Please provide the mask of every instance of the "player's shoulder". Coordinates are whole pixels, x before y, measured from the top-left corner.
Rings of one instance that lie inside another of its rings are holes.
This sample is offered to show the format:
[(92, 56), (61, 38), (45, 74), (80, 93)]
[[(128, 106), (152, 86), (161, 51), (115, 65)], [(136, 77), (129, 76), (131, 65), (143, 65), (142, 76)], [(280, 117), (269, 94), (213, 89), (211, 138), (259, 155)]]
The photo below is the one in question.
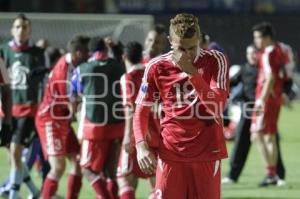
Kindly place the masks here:
[(170, 64), (172, 60), (172, 55), (173, 51), (169, 51), (168, 53), (163, 54), (151, 59), (148, 63), (145, 64), (145, 74), (146, 74), (150, 71), (158, 70), (157, 69), (157, 68), (163, 65)]
[(115, 67), (120, 66), (120, 64), (116, 59), (109, 57), (101, 59), (97, 59), (91, 62), (88, 62), (89, 65), (93, 67), (105, 67), (105, 66), (117, 68)]
[(174, 51), (169, 51), (168, 53), (162, 54), (156, 57), (149, 60), (147, 64), (146, 62), (146, 69), (149, 66), (158, 65), (165, 62), (170, 61), (172, 58), (172, 52)]
[(226, 58), (225, 54), (217, 50), (209, 49), (210, 50), (206, 49), (200, 49), (200, 52), (198, 54), (199, 59), (206, 59), (211, 61), (215, 61), (217, 62), (226, 60)]

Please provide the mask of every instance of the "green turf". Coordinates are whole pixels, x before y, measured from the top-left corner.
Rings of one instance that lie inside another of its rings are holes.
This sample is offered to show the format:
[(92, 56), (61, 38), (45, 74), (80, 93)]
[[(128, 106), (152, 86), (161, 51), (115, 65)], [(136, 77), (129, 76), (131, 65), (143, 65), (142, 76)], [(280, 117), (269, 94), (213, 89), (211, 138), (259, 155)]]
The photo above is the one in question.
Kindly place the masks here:
[[(295, 198), (300, 199), (300, 154), (299, 156), (300, 148), (300, 101), (294, 105), (294, 110), (283, 109), (280, 119), (280, 129), (282, 140), (281, 142), (283, 157), (287, 172), (287, 185), (283, 187), (258, 188), (257, 185), (262, 178), (264, 174), (261, 157), (257, 152), (256, 148), (252, 147), (246, 166), (238, 184), (227, 186), (223, 186), (223, 199), (230, 199), (286, 199)], [(0, 167), (0, 181), (4, 179), (9, 173), (9, 165), (5, 150), (1, 148), (0, 153), (0, 158), (1, 162)], [(80, 199), (87, 199), (96, 198), (89, 184), (84, 179), (83, 188), (81, 191)], [(137, 198), (145, 198), (149, 192), (149, 187), (147, 181), (140, 181), (137, 192)], [(67, 179), (65, 174), (59, 186), (59, 194), (64, 196), (65, 192)], [(39, 186), (41, 182), (36, 172), (32, 171), (32, 176)], [(228, 169), (228, 159), (223, 162), (223, 176)], [(23, 185), (22, 191), (22, 195), (26, 196), (27, 192)], [(230, 153), (232, 147), (232, 143), (228, 143), (228, 148)]]

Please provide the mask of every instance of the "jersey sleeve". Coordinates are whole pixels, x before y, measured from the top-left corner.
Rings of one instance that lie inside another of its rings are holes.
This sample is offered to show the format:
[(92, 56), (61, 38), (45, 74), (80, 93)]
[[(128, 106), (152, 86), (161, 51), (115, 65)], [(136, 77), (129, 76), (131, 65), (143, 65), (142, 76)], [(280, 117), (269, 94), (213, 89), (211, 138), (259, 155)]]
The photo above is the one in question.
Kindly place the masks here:
[(9, 83), (9, 78), (7, 70), (5, 66), (5, 64), (1, 57), (0, 58), (0, 85), (10, 84)]
[(155, 69), (156, 65), (153, 63), (149, 62), (146, 66), (146, 70), (145, 70), (141, 85), (139, 91), (138, 95), (135, 102), (138, 105), (148, 106), (152, 106), (159, 98), (159, 91), (157, 87), (156, 80)]
[(81, 81), (80, 80), (80, 68), (78, 67), (74, 70), (73, 75), (71, 81), (71, 86), (72, 84), (71, 89), (72, 95), (75, 96), (79, 94), (77, 93), (82, 93), (83, 91), (83, 86)]
[(220, 118), (224, 110), (225, 105), (229, 94), (229, 84), (228, 69), (228, 65), (225, 57), (222, 53), (218, 52), (213, 52), (214, 60), (210, 64), (213, 69), (213, 73), (210, 82), (208, 83), (204, 80), (202, 76), (208, 75), (210, 74), (202, 74), (198, 73), (191, 76), (190, 81), (195, 89), (200, 100), (202, 105), (204, 105), (206, 113), (215, 117), (216, 118)]
[(226, 57), (223, 53), (216, 51), (212, 51), (213, 56), (214, 58), (212, 62), (213, 69), (213, 73), (210, 85), (212, 89), (213, 88), (217, 88), (220, 89), (224, 91), (229, 95), (229, 81), (228, 62)]
[(131, 80), (130, 76), (127, 74), (123, 74), (125, 75), (122, 75), (120, 80), (121, 88), (122, 102), (123, 106), (133, 106), (134, 104), (134, 92), (133, 88), (134, 85), (132, 81)]

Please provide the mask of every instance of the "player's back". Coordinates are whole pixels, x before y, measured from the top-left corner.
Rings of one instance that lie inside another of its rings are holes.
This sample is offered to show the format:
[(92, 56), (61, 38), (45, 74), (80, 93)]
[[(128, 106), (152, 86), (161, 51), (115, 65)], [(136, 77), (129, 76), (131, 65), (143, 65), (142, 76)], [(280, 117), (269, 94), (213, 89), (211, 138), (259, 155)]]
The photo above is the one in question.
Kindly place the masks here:
[(70, 58), (70, 54), (66, 54), (61, 57), (57, 62), (50, 73), (48, 81), (45, 90), (42, 102), (39, 107), (38, 115), (45, 115), (43, 114), (50, 115), (59, 117), (69, 115), (68, 103), (71, 95), (71, 91), (69, 87), (70, 83), (68, 79), (68, 72), (70, 73), (69, 69), (69, 65), (71, 61)]
[[(286, 53), (278, 41), (273, 45), (268, 47), (258, 54), (258, 66), (259, 70), (256, 93), (256, 97), (260, 96), (263, 89), (264, 81), (265, 83), (266, 79), (270, 73), (272, 73), (274, 78), (274, 83), (272, 88), (271, 97), (275, 99), (276, 98), (282, 94), (282, 89), (285, 76), (284, 71), (284, 66), (289, 62), (289, 58), (287, 53)], [(275, 100), (279, 103), (280, 103), (280, 100)]]
[(116, 60), (111, 58), (102, 59), (93, 61), (82, 64), (79, 66), (79, 71), (81, 82), (83, 89), (82, 95), (85, 101), (86, 115), (87, 119), (93, 123), (104, 123), (109, 124), (114, 123), (118, 123), (123, 121), (123, 115), (122, 108), (121, 92), (119, 80), (124, 72), (122, 65)]

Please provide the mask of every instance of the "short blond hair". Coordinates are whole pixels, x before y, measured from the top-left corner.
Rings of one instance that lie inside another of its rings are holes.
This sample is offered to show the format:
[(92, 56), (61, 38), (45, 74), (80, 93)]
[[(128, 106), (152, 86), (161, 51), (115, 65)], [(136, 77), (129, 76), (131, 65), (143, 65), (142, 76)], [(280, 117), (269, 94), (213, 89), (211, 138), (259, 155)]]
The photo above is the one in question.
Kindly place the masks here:
[(173, 32), (176, 33), (174, 34), (181, 38), (191, 38), (196, 34), (200, 35), (200, 28), (197, 17), (191, 14), (185, 13), (180, 13), (170, 20), (170, 36), (172, 31)]

